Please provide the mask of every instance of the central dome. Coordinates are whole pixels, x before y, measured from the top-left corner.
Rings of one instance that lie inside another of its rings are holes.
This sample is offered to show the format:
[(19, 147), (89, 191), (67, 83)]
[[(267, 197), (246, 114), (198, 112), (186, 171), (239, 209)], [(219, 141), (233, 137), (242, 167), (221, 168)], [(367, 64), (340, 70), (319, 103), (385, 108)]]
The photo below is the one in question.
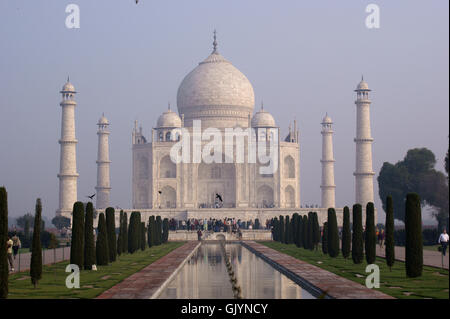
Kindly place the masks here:
[(216, 41), (213, 53), (201, 63), (184, 78), (178, 90), (177, 97), (177, 106), (180, 115), (185, 114), (185, 126), (191, 126), (193, 120), (198, 119), (202, 120), (202, 127), (205, 120), (208, 125), (212, 125), (224, 127), (233, 126), (237, 123), (246, 126), (248, 125), (248, 116), (252, 114), (254, 106), (254, 93), (253, 88), (247, 77), (216, 51)]

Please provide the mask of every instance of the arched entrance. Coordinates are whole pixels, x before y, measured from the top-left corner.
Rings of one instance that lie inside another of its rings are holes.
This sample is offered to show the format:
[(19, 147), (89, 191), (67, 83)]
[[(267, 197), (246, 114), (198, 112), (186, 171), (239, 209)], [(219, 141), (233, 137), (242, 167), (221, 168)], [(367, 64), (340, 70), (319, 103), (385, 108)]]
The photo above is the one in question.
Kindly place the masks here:
[(219, 164), (215, 163), (207, 164), (202, 162), (198, 168), (198, 187), (197, 191), (198, 197), (197, 199), (199, 208), (230, 208), (235, 207), (236, 198), (235, 191), (235, 168), (234, 164), (227, 163)]
[(258, 188), (257, 193), (257, 207), (262, 208), (270, 208), (274, 207), (274, 195), (272, 187), (271, 187), (267, 185), (263, 185)]

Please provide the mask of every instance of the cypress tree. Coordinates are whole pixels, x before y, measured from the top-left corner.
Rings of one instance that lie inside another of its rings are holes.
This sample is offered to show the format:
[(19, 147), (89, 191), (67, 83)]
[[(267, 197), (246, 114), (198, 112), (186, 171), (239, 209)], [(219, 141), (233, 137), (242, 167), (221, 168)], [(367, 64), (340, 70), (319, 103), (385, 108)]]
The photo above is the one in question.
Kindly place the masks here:
[(293, 238), (293, 242), (297, 247), (298, 245), (298, 213), (294, 213), (292, 217), (292, 222)]
[(84, 263), (84, 219), (84, 206), (82, 202), (76, 202), (73, 207), (72, 220), (73, 218), (72, 233), (71, 247), (70, 256), (70, 264), (76, 264), (80, 269), (83, 269)]
[(156, 233), (155, 226), (155, 216), (150, 216), (149, 219), (149, 225), (148, 225), (151, 237), (150, 235), (149, 241), (149, 247), (155, 246), (156, 244), (156, 238), (155, 231)]
[(35, 289), (37, 286), (39, 281), (42, 277), (42, 249), (40, 237), (41, 231), (41, 220), (42, 207), (41, 200), (37, 198), (35, 212), (34, 226), (32, 246), (32, 250), (30, 266), (30, 273), (31, 281)]
[(415, 193), (408, 193), (406, 198), (405, 209), (405, 264), (407, 276), (412, 278), (421, 276), (423, 268), (423, 244), (422, 231), (421, 208), (419, 195)]
[(122, 240), (123, 232), (123, 210), (121, 210), (119, 214), (119, 232), (117, 240), (117, 255), (119, 256), (121, 255), (123, 250), (122, 246), (123, 238)]
[(351, 238), (350, 223), (350, 214), (349, 207), (345, 206), (343, 212), (343, 219), (342, 240), (342, 254), (345, 259), (349, 257), (350, 253)]
[(391, 196), (388, 196), (386, 200), (386, 211), (385, 234), (385, 252), (386, 262), (390, 270), (394, 264), (395, 260), (395, 253), (394, 230), (394, 220), (393, 201)]
[(285, 225), (284, 216), (281, 216), (280, 214), (279, 225), (280, 225), (279, 229), (279, 233), (280, 241), (281, 243), (285, 243)]
[(128, 249), (130, 253), (133, 253), (139, 249), (140, 245), (141, 222), (140, 213), (138, 212), (132, 212), (130, 219), (130, 222), (128, 236), (129, 246), (128, 244)]
[(5, 187), (0, 187), (0, 299), (6, 299), (8, 295), (8, 287), (9, 267), (7, 259), (7, 252), (8, 230), (8, 212), (7, 193)]
[(140, 247), (142, 251), (144, 251), (146, 247), (146, 236), (145, 238), (146, 231), (145, 222), (141, 222), (141, 228), (140, 243)]
[(322, 251), (324, 254), (328, 254), (328, 223), (326, 222), (324, 222), (324, 224), (322, 232)]
[(306, 249), (308, 249), (308, 216), (306, 215), (303, 216), (302, 227), (302, 235), (303, 247)]
[(374, 210), (374, 205), (372, 202), (368, 202), (366, 208), (366, 225), (365, 246), (366, 258), (367, 264), (371, 264), (375, 263), (376, 257), (376, 233), (375, 229)]
[(335, 208), (329, 208), (328, 211), (328, 253), (330, 257), (334, 258), (338, 256), (339, 252), (339, 238), (337, 222), (336, 213), (334, 209)]
[(272, 227), (272, 232), (274, 242), (275, 241), (279, 241), (278, 236), (279, 232), (278, 234), (278, 220), (275, 216), (275, 218), (273, 218), (271, 223)]
[(362, 206), (359, 204), (354, 204), (353, 207), (353, 223), (352, 246), (352, 259), (355, 264), (359, 264), (362, 263), (364, 255), (363, 252), (363, 243), (362, 212)]
[(122, 242), (122, 253), (127, 253), (128, 251), (128, 221), (127, 214), (128, 213), (124, 212), (123, 217), (123, 223)]
[(291, 231), (290, 222), (290, 218), (291, 217), (287, 216), (285, 218), (285, 244), (289, 244), (290, 242), (291, 234), (290, 229)]
[(303, 217), (300, 215), (298, 215), (297, 220), (297, 247), (299, 247), (299, 248), (303, 247)]
[(156, 243), (157, 245), (161, 245), (162, 235), (162, 225), (161, 216), (157, 216), (156, 219)]
[(110, 262), (114, 262), (116, 259), (116, 255), (117, 251), (116, 242), (117, 242), (115, 230), (115, 212), (114, 208), (110, 207), (109, 206), (106, 210), (106, 221), (108, 237), (109, 259)]
[(149, 219), (147, 229), (147, 245), (150, 247), (152, 247), (152, 236), (151, 225), (151, 221), (149, 217)]
[(168, 218), (164, 218), (163, 223), (163, 229), (162, 238), (163, 238), (162, 242), (165, 243), (168, 241), (169, 233), (169, 222)]
[(93, 220), (94, 208), (92, 202), (88, 202), (86, 206), (85, 227), (85, 238), (84, 261), (84, 269), (88, 270), (92, 270), (92, 267), (96, 262), (95, 246), (94, 237)]
[(314, 212), (312, 216), (313, 216), (313, 243), (316, 250), (318, 250), (318, 247), (321, 240), (320, 229), (317, 212)]
[(97, 265), (108, 265), (109, 260), (109, 256), (108, 237), (106, 221), (104, 212), (99, 214), (98, 227), (98, 232), (96, 246), (96, 255)]
[(313, 235), (314, 237), (313, 228), (313, 213), (311, 212), (308, 213), (307, 233), (307, 245), (309, 250), (313, 250), (314, 248), (314, 242)]

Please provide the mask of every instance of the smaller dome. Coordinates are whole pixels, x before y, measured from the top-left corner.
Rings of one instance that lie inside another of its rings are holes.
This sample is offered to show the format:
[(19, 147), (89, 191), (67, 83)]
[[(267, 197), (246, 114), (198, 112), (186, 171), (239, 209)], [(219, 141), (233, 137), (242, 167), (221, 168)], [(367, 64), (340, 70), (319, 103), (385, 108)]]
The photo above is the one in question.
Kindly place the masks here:
[(66, 93), (70, 92), (74, 93), (76, 92), (74, 87), (68, 80), (63, 87), (61, 92), (68, 92)]
[(323, 118), (322, 123), (323, 124), (331, 124), (333, 123), (331, 118), (327, 115)]
[(251, 126), (254, 127), (276, 127), (276, 124), (274, 119), (272, 115), (268, 112), (261, 108), (261, 110), (256, 113), (253, 117), (251, 122)]
[(360, 83), (358, 85), (356, 90), (369, 90), (368, 84), (363, 80), (365, 79), (362, 79)]
[(172, 128), (181, 127), (181, 120), (177, 113), (176, 113), (169, 109), (169, 110), (163, 113), (158, 119), (157, 124), (158, 128)]
[(99, 119), (98, 124), (99, 125), (109, 125), (109, 121), (107, 119), (103, 114), (102, 117)]

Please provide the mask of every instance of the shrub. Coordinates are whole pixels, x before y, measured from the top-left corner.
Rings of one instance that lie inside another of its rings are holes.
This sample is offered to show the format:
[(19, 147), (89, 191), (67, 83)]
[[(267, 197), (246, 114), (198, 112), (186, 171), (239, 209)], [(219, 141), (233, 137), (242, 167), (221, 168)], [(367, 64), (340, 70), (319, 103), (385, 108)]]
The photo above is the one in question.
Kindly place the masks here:
[(329, 223), (325, 222), (323, 227), (322, 242), (322, 251), (324, 254), (328, 254), (328, 224)]
[(115, 224), (115, 212), (114, 208), (110, 207), (109, 206), (106, 210), (106, 222), (108, 237), (109, 260), (109, 261), (113, 263), (116, 259), (117, 248), (116, 245), (116, 236), (115, 229), (116, 231)]
[(339, 252), (339, 236), (337, 222), (336, 213), (334, 209), (335, 208), (329, 208), (328, 211), (328, 253), (330, 257), (334, 258), (338, 256)]
[(8, 284), (9, 268), (7, 258), (7, 248), (8, 232), (8, 214), (7, 193), (5, 187), (0, 187), (0, 299), (6, 299), (8, 295)]
[(418, 195), (414, 193), (409, 193), (406, 198), (405, 211), (405, 229), (406, 235), (405, 258), (406, 273), (408, 277), (414, 278), (422, 275), (423, 263), (423, 252), (422, 229), (421, 212), (420, 199)]
[(343, 219), (342, 240), (342, 253), (344, 258), (348, 258), (350, 254), (351, 237), (350, 224), (350, 213), (349, 208), (345, 205), (343, 212)]
[(30, 273), (31, 281), (35, 289), (37, 286), (39, 281), (42, 277), (42, 248), (40, 239), (41, 227), (42, 223), (41, 222), (42, 207), (41, 200), (37, 199), (36, 203), (35, 214), (34, 226), (32, 246), (32, 250), (30, 266)]
[(83, 270), (84, 262), (84, 206), (82, 202), (74, 202), (72, 217), (73, 215), (72, 235), (70, 257), (70, 264), (77, 264), (81, 271), (82, 268)]
[(366, 223), (365, 242), (365, 246), (366, 258), (367, 264), (371, 264), (375, 263), (376, 257), (376, 240), (377, 240), (376, 236), (374, 214), (374, 204), (371, 202), (369, 202), (366, 207)]
[(362, 206), (359, 204), (355, 204), (353, 207), (353, 223), (352, 246), (352, 257), (354, 264), (358, 264), (362, 263), (363, 259), (363, 239), (362, 216)]
[(85, 227), (85, 239), (84, 262), (84, 269), (91, 270), (93, 265), (96, 263), (95, 245), (94, 238), (93, 217), (94, 209), (92, 202), (88, 202), (86, 206)]
[(385, 250), (386, 262), (390, 270), (395, 262), (395, 253), (394, 230), (394, 221), (393, 202), (392, 197), (388, 196), (386, 200), (386, 210), (385, 233)]
[(97, 227), (98, 232), (96, 246), (96, 255), (97, 265), (108, 265), (109, 261), (109, 255), (108, 238), (106, 222), (105, 215), (104, 213), (100, 213), (99, 216), (98, 225), (98, 229)]

